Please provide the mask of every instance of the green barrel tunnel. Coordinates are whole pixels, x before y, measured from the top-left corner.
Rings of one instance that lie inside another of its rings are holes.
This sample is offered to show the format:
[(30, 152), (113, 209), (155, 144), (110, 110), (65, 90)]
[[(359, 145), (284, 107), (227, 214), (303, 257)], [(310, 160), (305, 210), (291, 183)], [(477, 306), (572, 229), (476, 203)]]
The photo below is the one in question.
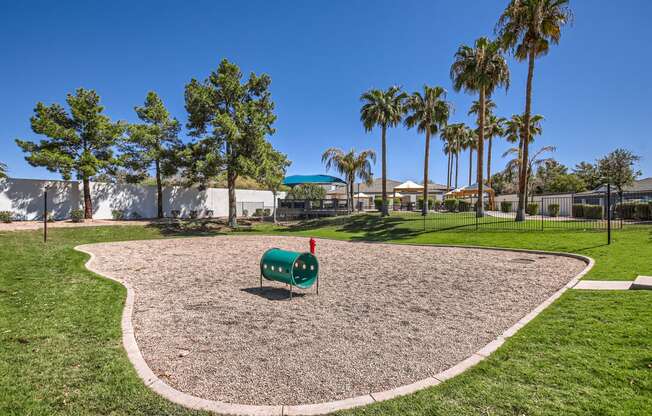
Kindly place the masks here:
[(264, 253), (260, 262), (260, 267), (261, 275), (266, 279), (272, 281), (276, 281), (292, 285), (302, 289), (310, 288), (317, 281), (319, 267), (317, 259), (314, 255), (308, 252), (302, 253), (284, 250), (277, 248), (271, 248)]

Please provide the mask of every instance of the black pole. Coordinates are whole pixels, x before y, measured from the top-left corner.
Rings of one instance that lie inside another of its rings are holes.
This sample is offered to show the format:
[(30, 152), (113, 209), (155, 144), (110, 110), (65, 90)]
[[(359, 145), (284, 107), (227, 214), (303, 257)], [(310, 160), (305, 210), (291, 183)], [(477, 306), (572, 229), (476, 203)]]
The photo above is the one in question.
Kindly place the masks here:
[(44, 234), (43, 239), (44, 237), (44, 243), (47, 242), (47, 193), (47, 188), (44, 192), (44, 209), (43, 213), (44, 229)]
[(611, 190), (610, 183), (607, 183), (607, 199), (606, 203), (607, 213), (607, 228), (608, 240), (608, 244), (611, 244), (611, 200), (610, 202), (611, 196)]

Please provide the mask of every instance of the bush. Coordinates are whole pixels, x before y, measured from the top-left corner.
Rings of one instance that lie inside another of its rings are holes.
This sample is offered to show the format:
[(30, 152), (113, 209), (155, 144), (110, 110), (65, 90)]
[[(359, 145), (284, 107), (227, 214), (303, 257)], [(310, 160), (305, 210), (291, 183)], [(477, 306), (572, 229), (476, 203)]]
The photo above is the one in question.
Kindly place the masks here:
[(10, 223), (12, 222), (13, 214), (11, 211), (0, 211), (0, 222), (6, 223)]
[(192, 219), (194, 219), (198, 218), (198, 211), (196, 210), (191, 210), (189, 213), (189, 217)]
[(76, 209), (71, 211), (71, 219), (73, 223), (79, 223), (84, 222), (84, 212), (80, 209)]
[(572, 216), (576, 218), (582, 218), (584, 215), (584, 205), (582, 204), (573, 204), (572, 207)]
[(264, 214), (264, 210), (261, 208), (256, 208), (253, 214), (254, 217), (262, 217)]
[(171, 210), (170, 213), (173, 219), (174, 217), (175, 219), (180, 217), (181, 211), (179, 210)]
[(459, 200), (458, 203), (458, 211), (461, 212), (466, 212), (470, 211), (471, 207), (471, 203), (464, 200)]
[(247, 209), (243, 209), (242, 214), (244, 217), (248, 217), (249, 215), (249, 211)]
[(266, 207), (263, 211), (263, 215), (266, 217), (267, 217), (271, 216), (271, 209), (267, 208)]
[(125, 214), (124, 210), (112, 210), (111, 213), (113, 219), (116, 220), (122, 220), (125, 218)]
[(589, 219), (602, 219), (603, 217), (603, 207), (600, 205), (584, 205), (583, 210), (583, 217)]
[(142, 217), (140, 213), (136, 211), (131, 213), (130, 218), (135, 220), (142, 219)]
[(56, 221), (54, 216), (54, 212), (51, 211), (47, 213), (47, 222), (52, 223)]
[(556, 217), (559, 215), (560, 209), (560, 205), (558, 204), (549, 204), (548, 207), (548, 215), (551, 217)]
[[(417, 208), (420, 210), (424, 209), (423, 208), (423, 197), (419, 197), (417, 201)], [(428, 204), (429, 210), (433, 209), (434, 201), (434, 199), (432, 198), (428, 198)]]
[(443, 205), (447, 211), (452, 212), (456, 211), (458, 208), (459, 202), (457, 199), (451, 198), (453, 199), (446, 199), (443, 201)]
[(636, 219), (641, 220), (652, 220), (652, 203), (640, 203), (636, 204), (636, 212), (635, 210)]
[(513, 203), (510, 201), (501, 201), (500, 204), (500, 208), (501, 212), (506, 213), (510, 213), (512, 210)]
[(625, 219), (634, 219), (636, 215), (636, 211), (637, 203), (629, 202), (621, 203), (615, 205), (615, 211), (620, 218)]
[(539, 204), (537, 203), (528, 203), (526, 207), (526, 213), (529, 215), (537, 215), (538, 213), (539, 208)]
[(375, 197), (374, 202), (375, 209), (380, 211), (382, 207), (382, 198), (376, 198)]
[(214, 211), (212, 210), (206, 210), (205, 213), (205, 217), (210, 218), (212, 218), (214, 214)]

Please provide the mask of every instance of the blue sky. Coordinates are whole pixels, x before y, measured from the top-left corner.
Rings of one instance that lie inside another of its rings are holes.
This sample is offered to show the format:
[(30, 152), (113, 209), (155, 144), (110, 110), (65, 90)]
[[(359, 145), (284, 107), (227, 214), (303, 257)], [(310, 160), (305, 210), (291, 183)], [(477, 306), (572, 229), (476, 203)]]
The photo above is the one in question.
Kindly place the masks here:
[[(287, 1), (214, 2), (130, 1), (92, 2), (1, 2), (0, 11), (0, 160), (8, 164), (11, 177), (55, 178), (59, 175), (28, 165), (13, 139), (39, 139), (30, 129), (29, 119), (37, 101), (63, 103), (66, 94), (81, 86), (97, 90), (110, 117), (115, 120), (137, 121), (133, 107), (142, 103), (149, 89), (159, 93), (174, 116), (186, 122), (182, 90), (191, 77), (204, 79), (223, 57), (235, 62), (246, 72), (269, 73), (278, 117), (272, 143), (292, 159), (291, 174), (323, 173), (320, 152), (332, 146), (380, 151), (379, 130), (366, 134), (359, 120), (359, 96), (364, 90), (398, 84), (410, 92), (425, 84), (445, 86), (455, 109), (451, 122), (474, 122), (466, 115), (473, 96), (453, 92), (448, 73), (454, 53), (461, 43), (471, 44), (478, 36), (492, 35), (495, 21), (508, 1)], [(639, 167), (645, 176), (652, 176), (652, 135), (648, 126), (652, 117), (650, 71), (652, 64), (652, 1), (571, 0), (576, 23), (564, 29), (561, 44), (536, 63), (533, 110), (545, 116), (544, 133), (533, 146), (556, 145), (555, 159), (570, 166), (582, 160), (591, 161), (617, 147), (626, 147), (643, 158)], [(388, 177), (400, 180), (422, 179), (424, 137), (401, 126), (388, 133)], [(500, 116), (523, 112), (526, 66), (510, 59), (511, 89), (494, 93)], [(446, 162), (439, 139), (434, 139), (431, 160), (431, 179), (445, 183)], [(504, 165), (500, 155), (509, 145), (497, 140), (493, 157), (496, 170)], [(461, 157), (462, 172), (467, 172), (467, 157)], [(380, 175), (380, 162), (373, 171)]]

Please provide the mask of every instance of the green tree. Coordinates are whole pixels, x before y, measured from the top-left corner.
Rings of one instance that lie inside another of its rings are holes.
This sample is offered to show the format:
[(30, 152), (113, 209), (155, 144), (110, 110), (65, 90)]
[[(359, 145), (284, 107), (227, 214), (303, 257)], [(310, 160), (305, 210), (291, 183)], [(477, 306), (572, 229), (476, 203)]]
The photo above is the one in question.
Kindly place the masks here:
[(468, 184), (470, 187), (473, 183), (473, 155), (474, 151), (478, 149), (478, 136), (477, 131), (469, 128), (464, 131), (465, 134), (461, 136), (460, 141), (461, 149), (462, 151), (467, 150), (469, 151), (469, 165)]
[(484, 216), (483, 191), (483, 169), (486, 99), (490, 97), (496, 88), (502, 87), (509, 88), (509, 68), (503, 55), (499, 42), (483, 37), (475, 41), (474, 48), (463, 44), (455, 54), (455, 60), (451, 67), (450, 74), (455, 91), (463, 90), (479, 94), (478, 133), (477, 147), (478, 153), (477, 164), (478, 207), (476, 213), (478, 217)]
[[(453, 123), (455, 124), (450, 124), (445, 127), (440, 134), (440, 138), (445, 141), (445, 146), (444, 150), (451, 155), (449, 181), (449, 188), (453, 181), (453, 164), (455, 169), (454, 180), (454, 188), (458, 188), (459, 159), (459, 155), (463, 148), (463, 144), (467, 141), (469, 136), (473, 133), (471, 129), (463, 123)], [(452, 160), (454, 158), (454, 163)]]
[(69, 115), (61, 105), (55, 104), (48, 106), (40, 102), (36, 106), (31, 121), (32, 130), (37, 134), (48, 137), (38, 143), (17, 139), (16, 143), (27, 154), (26, 159), (31, 166), (42, 166), (53, 172), (59, 172), (64, 179), (69, 180), (73, 174), (83, 183), (84, 215), (86, 219), (92, 219), (93, 211), (90, 184), (91, 178), (105, 171), (111, 171), (116, 167), (112, 149), (124, 131), (124, 124), (114, 123), (103, 113), (104, 109), (100, 104), (100, 98), (95, 91), (80, 88), (73, 94), (68, 94), (66, 100), (70, 110)]
[(322, 155), (322, 163), (324, 163), (327, 170), (333, 168), (339, 173), (345, 176), (347, 184), (347, 204), (351, 212), (353, 205), (353, 188), (356, 177), (368, 183), (372, 180), (371, 162), (376, 163), (376, 153), (372, 150), (366, 150), (356, 153), (355, 149), (351, 149), (348, 153), (338, 148), (328, 148)]
[(7, 178), (7, 165), (1, 162), (0, 163), (0, 179)]
[[(572, 13), (568, 6), (568, 0), (511, 0), (507, 7), (501, 15), (496, 26), (496, 32), (505, 48), (511, 50), (515, 58), (520, 61), (528, 60), (528, 70), (526, 88), (526, 97), (524, 117), (524, 125), (529, 126), (531, 116), (532, 84), (534, 72), (535, 60), (549, 52), (550, 44), (558, 44), (561, 36), (561, 28), (572, 20)], [(525, 217), (525, 211), (527, 176), (526, 172), (521, 172), (519, 179), (519, 200), (516, 221), (523, 221)], [(525, 130), (521, 143), (522, 152), (521, 157), (525, 165), (529, 157), (529, 130)]]
[[(545, 146), (532, 154), (525, 165), (525, 170), (527, 177), (525, 198), (527, 198), (533, 184), (533, 174), (536, 168), (554, 159), (548, 158), (543, 157), (543, 154), (556, 151), (555, 146)], [(520, 172), (522, 171), (520, 166), (523, 160), (518, 157), (520, 149), (517, 147), (512, 147), (503, 153), (503, 157), (510, 155), (516, 156), (508, 162), (506, 166), (506, 170), (516, 171)]]
[(419, 133), (425, 133), (424, 181), (422, 215), (426, 215), (428, 211), (428, 185), (429, 179), (428, 174), (431, 136), (438, 134), (447, 124), (452, 106), (446, 99), (446, 90), (441, 87), (430, 87), (424, 84), (423, 92), (414, 92), (406, 101), (406, 107), (407, 115), (404, 122), (407, 127), (411, 128), (416, 126)]
[(142, 124), (133, 124), (128, 127), (128, 135), (120, 146), (121, 152), (121, 164), (128, 169), (127, 179), (131, 182), (140, 182), (148, 177), (149, 171), (153, 166), (157, 190), (157, 218), (164, 218), (163, 203), (162, 174), (167, 176), (175, 174), (177, 170), (175, 154), (183, 144), (178, 137), (180, 126), (178, 121), (170, 116), (162, 101), (156, 93), (150, 91), (147, 95), (143, 106), (134, 108)]
[(392, 86), (386, 90), (372, 89), (362, 94), (361, 99), (363, 103), (360, 112), (360, 119), (363, 124), (365, 131), (369, 132), (376, 126), (381, 127), (382, 183), (382, 200), (381, 215), (385, 216), (389, 215), (388, 208), (386, 180), (387, 180), (387, 161), (386, 138), (387, 128), (396, 126), (401, 122), (405, 109), (404, 103), (407, 96), (398, 86)]
[(265, 74), (258, 76), (252, 72), (246, 81), (242, 81), (243, 75), (238, 66), (224, 59), (214, 71), (203, 81), (192, 79), (185, 89), (185, 106), (188, 113), (188, 127), (191, 136), (200, 139), (191, 144), (184, 152), (187, 168), (187, 178), (192, 182), (198, 182), (202, 185), (225, 169), (227, 176), (229, 207), (228, 223), (230, 227), (237, 227), (235, 186), (238, 176), (257, 177), (259, 162), (264, 153), (267, 136), (274, 133), (272, 126), (276, 118), (273, 112), (274, 106), (269, 90), (271, 78)]
[(597, 167), (593, 164), (583, 161), (573, 167), (574, 174), (578, 176), (586, 185), (587, 189), (593, 190), (599, 187), (602, 183)]
[(545, 187), (545, 192), (556, 193), (576, 193), (586, 191), (587, 189), (585, 182), (581, 178), (575, 174), (561, 174), (554, 177), (551, 182), (547, 183)]
[(273, 196), (273, 222), (277, 223), (276, 210), (276, 196), (280, 189), (282, 189), (287, 167), (291, 164), (286, 155), (274, 149), (270, 143), (266, 143), (264, 146), (263, 156), (260, 162), (257, 181), (265, 185), (266, 189), (272, 192)]
[(326, 191), (322, 186), (315, 184), (308, 183), (308, 184), (297, 185), (291, 188), (287, 195), (287, 199), (306, 200), (319, 200), (324, 199), (326, 195)]
[[(485, 138), (487, 141), (487, 183), (489, 187), (492, 187), (492, 178), (491, 167), (492, 157), (493, 137), (503, 137), (505, 134), (504, 126), (506, 119), (502, 117), (498, 117), (494, 115), (494, 111), (497, 105), (488, 97), (485, 104), (486, 121), (485, 132)], [(479, 114), (480, 108), (480, 104), (478, 100), (474, 100), (467, 115)]]
[(634, 165), (640, 160), (640, 157), (625, 149), (620, 148), (611, 152), (605, 156), (597, 160), (597, 168), (599, 176), (602, 180), (616, 187), (619, 194), (622, 195), (625, 187), (633, 184), (637, 177), (642, 173), (638, 170), (634, 169)]

